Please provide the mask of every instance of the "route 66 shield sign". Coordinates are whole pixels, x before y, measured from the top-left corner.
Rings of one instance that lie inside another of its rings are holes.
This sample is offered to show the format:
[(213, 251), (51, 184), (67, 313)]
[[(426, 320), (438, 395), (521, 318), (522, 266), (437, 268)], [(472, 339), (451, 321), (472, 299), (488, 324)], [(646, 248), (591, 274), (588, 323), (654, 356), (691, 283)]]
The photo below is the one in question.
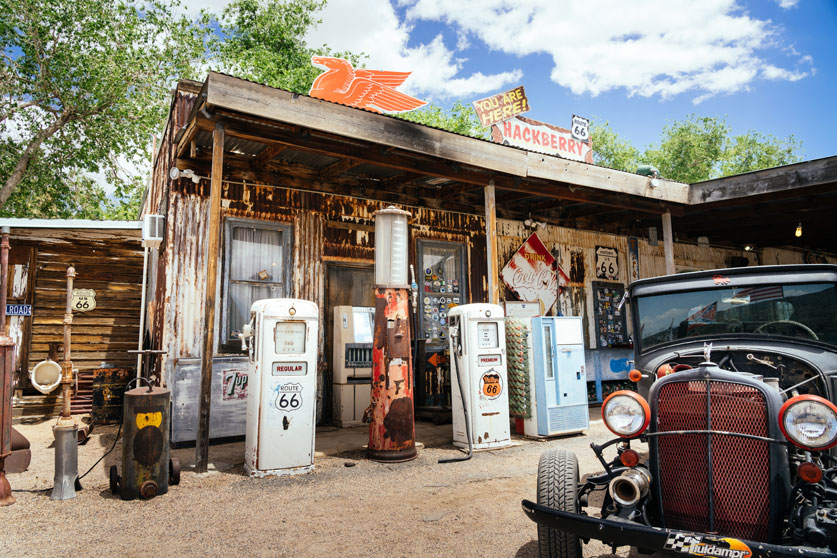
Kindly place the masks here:
[(575, 115), (572, 118), (571, 133), (572, 137), (577, 140), (585, 143), (589, 141), (589, 120), (585, 118)]

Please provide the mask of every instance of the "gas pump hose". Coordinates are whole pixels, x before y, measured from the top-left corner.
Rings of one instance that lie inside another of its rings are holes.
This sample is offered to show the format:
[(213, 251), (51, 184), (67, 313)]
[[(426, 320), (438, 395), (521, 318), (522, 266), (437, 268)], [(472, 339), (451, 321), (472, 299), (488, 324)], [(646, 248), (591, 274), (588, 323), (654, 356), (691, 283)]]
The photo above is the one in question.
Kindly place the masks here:
[[(461, 349), (461, 344), (457, 343), (457, 350), (454, 353), (452, 360), (452, 366), (457, 378), (457, 381), (462, 402), (466, 433), (468, 441), (468, 455), (438, 460), (439, 464), (458, 462), (471, 459), (473, 452), (473, 443), (470, 428), (470, 424), (466, 398), (457, 364), (459, 360)], [(457, 342), (459, 339), (457, 330)]]

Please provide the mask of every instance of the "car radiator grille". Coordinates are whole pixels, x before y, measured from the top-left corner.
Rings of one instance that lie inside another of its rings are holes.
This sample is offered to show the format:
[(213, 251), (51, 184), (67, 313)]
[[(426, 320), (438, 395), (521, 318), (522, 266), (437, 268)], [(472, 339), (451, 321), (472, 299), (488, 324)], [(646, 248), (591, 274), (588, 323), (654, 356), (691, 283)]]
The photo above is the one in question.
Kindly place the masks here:
[[(664, 435), (657, 438), (662, 512), (665, 523), (670, 528), (716, 533), (758, 541), (767, 541), (770, 500), (769, 442), (722, 434), (701, 434)], [(759, 390), (750, 386), (720, 381), (688, 381), (667, 383), (659, 390), (657, 404), (657, 431), (698, 430), (726, 431), (768, 437), (768, 412), (765, 398)]]

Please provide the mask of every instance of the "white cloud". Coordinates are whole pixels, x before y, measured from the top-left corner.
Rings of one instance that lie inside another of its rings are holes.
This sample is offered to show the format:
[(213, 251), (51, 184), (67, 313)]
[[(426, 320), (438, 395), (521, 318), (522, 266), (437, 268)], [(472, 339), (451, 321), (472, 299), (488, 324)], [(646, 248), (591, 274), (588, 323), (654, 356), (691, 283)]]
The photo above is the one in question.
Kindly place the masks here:
[[(326, 44), (334, 50), (366, 53), (369, 57), (365, 67), (372, 69), (399, 71), (412, 71), (411, 75), (400, 89), (427, 100), (442, 98), (470, 96), (498, 90), (521, 79), (523, 74), (518, 68), (489, 75), (478, 73), (461, 76), (463, 60), (455, 57), (455, 52), (446, 45), (441, 34), (429, 41), (411, 47), (410, 40), (413, 27), (400, 21), (392, 5), (386, 0), (331, 0), (321, 14), (322, 23), (305, 37), (310, 46), (317, 47)], [(459, 49), (467, 46), (467, 36), (463, 31), (457, 41)]]
[[(552, 57), (551, 80), (577, 94), (598, 95), (621, 87), (630, 95), (670, 97), (688, 92), (699, 102), (711, 96), (745, 90), (757, 78), (797, 80), (811, 73), (783, 69), (765, 61), (761, 55), (767, 49), (777, 49), (777, 31), (770, 22), (752, 18), (733, 0), (633, 0), (590, 0), (582, 2), (561, 2), (542, 0), (512, 3), (507, 0), (402, 0), (407, 9), (407, 22), (436, 21), (445, 23), (458, 33), (464, 32), (483, 42), (491, 49), (520, 56), (546, 53)], [(783, 0), (784, 5), (794, 0)]]
[(784, 9), (788, 9), (792, 8), (796, 6), (799, 0), (777, 0), (778, 5), (782, 8)]

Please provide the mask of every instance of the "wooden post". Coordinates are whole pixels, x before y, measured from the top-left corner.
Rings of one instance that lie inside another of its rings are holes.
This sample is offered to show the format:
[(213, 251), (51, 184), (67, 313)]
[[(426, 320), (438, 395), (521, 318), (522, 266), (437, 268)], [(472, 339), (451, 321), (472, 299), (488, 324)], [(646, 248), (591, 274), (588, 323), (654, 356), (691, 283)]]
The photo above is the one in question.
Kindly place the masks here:
[(498, 250), (496, 224), (496, 212), (495, 189), (493, 179), (484, 187), (485, 201), (486, 248), (488, 283), (488, 302), (495, 304), (499, 304), (498, 268), (497, 259)]
[(672, 275), (676, 273), (673, 250), (673, 239), (671, 215), (670, 211), (668, 210), (662, 214), (662, 224), (664, 244), (664, 251), (666, 275)]
[(217, 270), (218, 266), (220, 242), (220, 219), (224, 142), (224, 128), (220, 122), (216, 122), (213, 134), (213, 143), (208, 233), (206, 259), (207, 263), (206, 274), (206, 284), (204, 308), (204, 333), (201, 366), (201, 384), (199, 400), (199, 412), (196, 445), (196, 460), (195, 471), (199, 473), (207, 472), (212, 372), (212, 360), (214, 345)]

